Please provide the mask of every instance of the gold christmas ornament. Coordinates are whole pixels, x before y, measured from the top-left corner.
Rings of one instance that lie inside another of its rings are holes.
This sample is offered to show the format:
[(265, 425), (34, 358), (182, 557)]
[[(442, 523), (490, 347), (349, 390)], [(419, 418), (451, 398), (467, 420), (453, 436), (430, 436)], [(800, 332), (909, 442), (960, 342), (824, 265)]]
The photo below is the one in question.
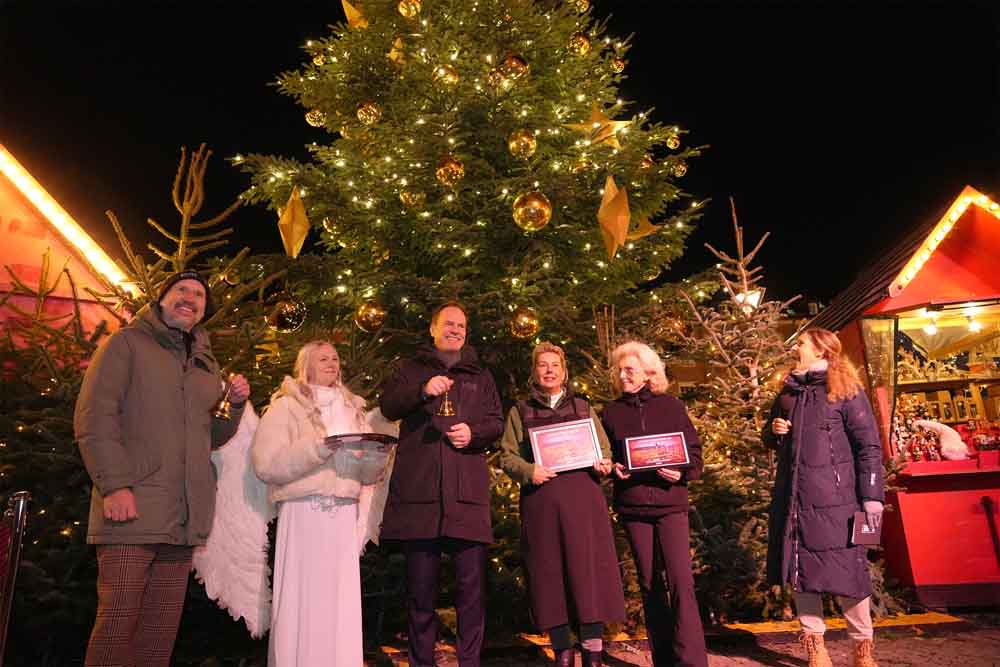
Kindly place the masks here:
[(591, 145), (606, 145), (620, 150), (621, 146), (617, 137), (617, 133), (630, 125), (632, 121), (613, 121), (602, 112), (595, 103), (592, 107), (591, 117), (588, 121), (572, 124), (565, 124), (565, 127), (587, 134)]
[(402, 203), (408, 208), (418, 208), (423, 206), (426, 201), (426, 195), (423, 191), (405, 189), (400, 192), (399, 196)]
[(322, 54), (318, 54), (313, 57), (312, 61), (317, 67), (321, 66), (325, 64), (325, 56)]
[(619, 189), (610, 173), (606, 179), (603, 198), (599, 208), (597, 216), (606, 248), (609, 262), (613, 259), (619, 247), (623, 246), (628, 232), (630, 217), (627, 192), (624, 188)]
[(342, 4), (349, 27), (353, 29), (362, 29), (368, 27), (368, 21), (361, 11), (354, 6), (347, 0), (342, 0)]
[(639, 164), (640, 168), (646, 170), (653, 168), (655, 166), (655, 162), (651, 156), (647, 154), (642, 157)]
[(383, 308), (374, 300), (369, 300), (360, 305), (357, 309), (354, 315), (354, 322), (358, 328), (367, 333), (373, 333), (381, 328), (387, 316), (387, 311)]
[(404, 18), (411, 19), (415, 17), (420, 13), (422, 6), (421, 0), (400, 0), (397, 6), (398, 13), (404, 17)]
[(336, 232), (337, 228), (334, 222), (328, 217), (324, 217), (321, 223), (324, 230), (329, 233), (332, 234)]
[(299, 329), (305, 322), (308, 308), (301, 302), (287, 295), (275, 303), (265, 318), (268, 327), (273, 331), (280, 333), (291, 333)]
[(616, 57), (611, 61), (610, 66), (611, 70), (616, 74), (621, 74), (624, 70), (626, 65), (626, 61), (624, 59)]
[(671, 172), (675, 177), (680, 178), (684, 176), (687, 172), (688, 168), (685, 162), (681, 161), (674, 163), (671, 169)]
[(505, 78), (516, 81), (528, 73), (529, 69), (528, 63), (521, 55), (514, 53), (510, 53), (499, 64), (498, 69), (501, 75)]
[(536, 191), (521, 193), (513, 203), (512, 212), (513, 218), (518, 227), (527, 232), (532, 232), (540, 230), (548, 224), (552, 216), (552, 206), (549, 200), (543, 193)]
[(297, 257), (300, 252), (310, 228), (304, 205), (301, 198), (298, 186), (294, 186), (292, 190), (288, 202), (279, 216), (278, 227), (286, 254), (293, 259)]
[(583, 13), (587, 11), (590, 7), (590, 0), (573, 0), (573, 4), (575, 8), (579, 13)]
[(585, 56), (591, 51), (591, 41), (584, 32), (576, 32), (571, 37), (569, 41), (569, 48), (571, 52), (578, 56)]
[(375, 101), (366, 101), (359, 105), (357, 112), (357, 119), (366, 125), (373, 125), (381, 119), (382, 113), (380, 106)]
[(322, 111), (318, 109), (313, 109), (305, 114), (305, 119), (308, 124), (313, 127), (323, 127), (326, 122), (326, 114)]
[(509, 329), (512, 336), (517, 339), (522, 340), (530, 339), (536, 336), (540, 330), (540, 321), (536, 312), (531, 308), (520, 306), (515, 309), (511, 315), (509, 322)]
[(439, 85), (449, 87), (456, 85), (460, 78), (457, 69), (449, 64), (443, 64), (435, 68), (433, 76), (434, 82)]
[(508, 139), (508, 149), (513, 156), (519, 159), (526, 160), (533, 156), (537, 148), (537, 140), (534, 134), (530, 130), (524, 129), (513, 131)]
[(465, 175), (464, 164), (452, 155), (445, 155), (440, 158), (437, 166), (435, 174), (438, 181), (444, 185), (449, 187), (453, 186), (463, 179)]
[(676, 135), (672, 135), (666, 140), (666, 144), (669, 149), (674, 150), (678, 149), (681, 143), (680, 138)]

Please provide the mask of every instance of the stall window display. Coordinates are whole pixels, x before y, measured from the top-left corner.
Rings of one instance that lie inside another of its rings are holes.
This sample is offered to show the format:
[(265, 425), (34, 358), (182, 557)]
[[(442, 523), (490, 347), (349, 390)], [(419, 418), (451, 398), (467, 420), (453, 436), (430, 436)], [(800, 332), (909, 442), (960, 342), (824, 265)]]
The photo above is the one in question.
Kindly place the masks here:
[(895, 409), (893, 417), (892, 450), (908, 461), (960, 460), (979, 457), (981, 452), (995, 452), (1000, 446), (1000, 304), (974, 302), (945, 305), (902, 313), (898, 316), (895, 337)]

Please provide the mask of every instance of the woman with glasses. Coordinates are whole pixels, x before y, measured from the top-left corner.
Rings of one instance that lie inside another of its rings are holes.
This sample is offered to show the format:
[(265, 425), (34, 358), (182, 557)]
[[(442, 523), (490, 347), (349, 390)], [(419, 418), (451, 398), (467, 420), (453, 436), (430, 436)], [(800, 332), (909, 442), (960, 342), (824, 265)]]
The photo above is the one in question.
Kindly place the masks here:
[[(619, 397), (605, 406), (600, 417), (612, 445), (615, 473), (614, 506), (626, 531), (637, 567), (644, 608), (644, 615), (654, 666), (707, 667), (708, 662), (702, 625), (695, 593), (690, 555), (687, 482), (700, 478), (702, 461), (700, 441), (681, 400), (665, 394), (668, 384), (663, 363), (655, 351), (643, 343), (629, 342), (617, 347), (612, 354), (612, 385)], [(690, 460), (689, 466), (683, 469), (664, 467), (648, 470), (628, 471), (625, 447), (627, 438), (682, 432)]]
[[(604, 623), (625, 620), (623, 591), (607, 504), (598, 479), (611, 473), (612, 465), (607, 438), (593, 409), (585, 399), (573, 395), (569, 386), (564, 352), (560, 347), (543, 342), (533, 349), (532, 393), (529, 399), (520, 401), (509, 411), (501, 444), (500, 467), (521, 486), (521, 546), (528, 578), (531, 608), (536, 625), (549, 634), (559, 667), (571, 667), (574, 663), (570, 623), (575, 620), (583, 667), (600, 667), (602, 663), (602, 638)], [(604, 456), (589, 469), (569, 470), (557, 473), (534, 461), (529, 435), (530, 429), (583, 419), (592, 421)]]

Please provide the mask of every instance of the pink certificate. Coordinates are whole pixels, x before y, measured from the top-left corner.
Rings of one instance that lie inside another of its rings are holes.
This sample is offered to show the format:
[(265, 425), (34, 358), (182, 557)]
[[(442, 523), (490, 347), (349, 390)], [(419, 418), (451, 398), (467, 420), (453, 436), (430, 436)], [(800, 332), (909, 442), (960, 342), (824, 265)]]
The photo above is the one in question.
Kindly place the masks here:
[(529, 435), (535, 462), (554, 472), (591, 467), (602, 458), (601, 451), (593, 421), (590, 418), (559, 423), (554, 425), (529, 429)]
[(627, 467), (630, 471), (668, 467), (682, 467), (690, 465), (690, 459), (683, 432), (676, 432), (628, 438), (624, 441)]

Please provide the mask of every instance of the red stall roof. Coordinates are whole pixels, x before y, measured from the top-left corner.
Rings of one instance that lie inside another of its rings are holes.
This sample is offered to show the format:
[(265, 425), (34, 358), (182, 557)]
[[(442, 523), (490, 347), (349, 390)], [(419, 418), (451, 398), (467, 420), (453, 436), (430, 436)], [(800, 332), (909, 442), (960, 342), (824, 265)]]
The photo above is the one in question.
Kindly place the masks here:
[(941, 215), (919, 226), (908, 234), (893, 248), (884, 253), (881, 259), (865, 271), (826, 308), (803, 327), (820, 327), (836, 331), (862, 316), (896, 312), (935, 304), (1000, 299), (1000, 204), (968, 185), (961, 193)]
[[(42, 254), (47, 250), (51, 251), (53, 272), (60, 271), (67, 260), (84, 298), (83, 287), (92, 287), (103, 293), (102, 279), (131, 291), (135, 286), (127, 282), (127, 276), (104, 250), (15, 158), (4, 146), (0, 143), (0, 228), (4, 242), (0, 246), (0, 257), (3, 265), (8, 266), (28, 285), (36, 287)], [(5, 270), (0, 272), (0, 292), (11, 289)]]

